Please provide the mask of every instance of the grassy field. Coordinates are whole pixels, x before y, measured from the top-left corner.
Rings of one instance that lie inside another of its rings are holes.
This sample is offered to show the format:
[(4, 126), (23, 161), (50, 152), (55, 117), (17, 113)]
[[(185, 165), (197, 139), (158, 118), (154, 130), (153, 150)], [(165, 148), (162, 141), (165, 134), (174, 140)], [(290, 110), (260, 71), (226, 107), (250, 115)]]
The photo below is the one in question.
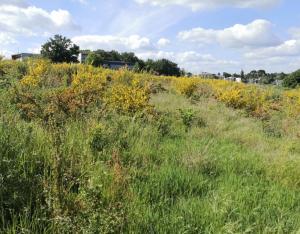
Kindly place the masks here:
[(112, 71), (80, 65), (55, 65), (45, 61), (30, 61), (26, 63), (5, 62), (1, 63), (0, 115), (0, 232), (9, 233), (300, 233), (300, 136), (298, 90), (287, 91), (197, 78), (154, 77), (148, 74), (136, 74), (126, 71)]

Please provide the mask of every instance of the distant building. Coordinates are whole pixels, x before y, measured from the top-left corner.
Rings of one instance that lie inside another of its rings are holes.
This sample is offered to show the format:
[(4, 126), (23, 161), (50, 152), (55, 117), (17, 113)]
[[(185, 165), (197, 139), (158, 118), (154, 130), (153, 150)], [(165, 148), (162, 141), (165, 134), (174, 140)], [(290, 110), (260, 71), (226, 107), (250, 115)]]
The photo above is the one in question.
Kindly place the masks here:
[(275, 82), (275, 85), (280, 86), (282, 86), (283, 82), (283, 80), (275, 80), (274, 84)]
[(228, 77), (224, 78), (224, 80), (231, 81), (239, 83), (242, 83), (242, 79), (240, 77), (236, 77), (230, 76), (232, 77)]
[(250, 78), (248, 82), (252, 84), (258, 84), (260, 82), (260, 78), (255, 79), (253, 77), (251, 80)]
[(232, 76), (230, 77), (225, 77), (224, 80), (231, 81), (235, 81), (236, 79), (236, 78)]
[(12, 60), (23, 61), (28, 58), (33, 57), (39, 56), (39, 54), (27, 53), (22, 53), (18, 54), (12, 55)]
[(81, 64), (85, 63), (86, 60), (88, 55), (90, 52), (88, 51), (81, 51), (78, 56), (78, 59), (79, 63), (83, 63)]
[(238, 83), (242, 83), (242, 79), (240, 78), (235, 78), (235, 81)]
[(107, 68), (117, 70), (121, 68), (127, 67), (129, 70), (133, 69), (134, 65), (131, 63), (129, 63), (121, 61), (104, 61), (103, 66), (105, 68)]

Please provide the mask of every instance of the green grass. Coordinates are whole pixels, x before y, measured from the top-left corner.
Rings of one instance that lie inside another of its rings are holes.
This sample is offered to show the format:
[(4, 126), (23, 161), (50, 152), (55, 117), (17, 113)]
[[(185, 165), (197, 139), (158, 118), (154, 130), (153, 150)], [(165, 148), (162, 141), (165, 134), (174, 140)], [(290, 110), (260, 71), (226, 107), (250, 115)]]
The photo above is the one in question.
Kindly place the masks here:
[[(177, 94), (165, 92), (153, 95), (151, 102), (162, 115), (159, 119), (149, 116), (145, 118), (133, 117), (111, 113), (102, 115), (95, 111), (84, 118), (67, 122), (66, 126), (61, 130), (45, 128), (36, 122), (25, 122), (18, 117), (15, 109), (6, 102), (8, 94), (4, 93), (1, 103), (0, 144), (0, 232), (7, 233), (196, 233), (300, 233), (300, 152), (297, 139), (290, 136), (277, 137), (265, 131), (262, 121), (247, 117), (245, 113), (230, 109), (212, 99), (204, 98), (193, 102)], [(194, 118), (190, 128), (186, 131), (179, 109), (193, 112)]]

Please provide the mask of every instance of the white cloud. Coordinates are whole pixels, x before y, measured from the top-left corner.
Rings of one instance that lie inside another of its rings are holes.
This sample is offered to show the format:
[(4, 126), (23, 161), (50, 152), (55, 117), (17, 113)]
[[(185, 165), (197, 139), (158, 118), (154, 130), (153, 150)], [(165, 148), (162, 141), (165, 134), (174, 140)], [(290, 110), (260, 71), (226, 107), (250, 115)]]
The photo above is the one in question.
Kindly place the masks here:
[(72, 41), (77, 44), (83, 49), (98, 50), (96, 49), (114, 50), (118, 50), (122, 51), (131, 50), (135, 51), (138, 50), (151, 49), (152, 45), (149, 38), (143, 37), (142, 37), (138, 35), (134, 35), (127, 37), (121, 37), (109, 35), (85, 35), (81, 36), (77, 36), (72, 38)]
[(158, 47), (164, 47), (170, 44), (171, 43), (169, 39), (164, 38), (160, 38), (157, 43)]
[(273, 25), (268, 20), (258, 19), (246, 25), (238, 24), (231, 27), (220, 30), (197, 28), (187, 31), (179, 32), (178, 37), (182, 40), (188, 41), (201, 44), (212, 43), (217, 43), (223, 46), (232, 48), (253, 47), (262, 47), (278, 45), (280, 42), (279, 38), (274, 34), (273, 29)]
[(21, 7), (25, 7), (28, 6), (26, 2), (23, 0), (0, 0), (0, 6), (3, 5), (13, 5)]
[(17, 42), (13, 37), (6, 33), (0, 32), (0, 45), (3, 46), (3, 45), (5, 46), (10, 45), (18, 43)]
[(245, 57), (251, 59), (263, 58), (276, 57), (283, 57), (300, 56), (300, 40), (288, 40), (277, 46), (270, 47), (259, 49), (249, 52), (245, 54)]
[(59, 9), (55, 10), (49, 12), (41, 8), (34, 6), (28, 6), (24, 1), (16, 0), (11, 1), (5, 0), (0, 0), (0, 30), (3, 32), (27, 36), (36, 35), (42, 34), (47, 32), (52, 33), (63, 30), (74, 30), (78, 28), (73, 21), (71, 15), (68, 11)]
[(27, 51), (27, 52), (37, 54), (39, 54), (41, 50), (41, 45), (35, 45), (35, 47), (28, 48)]
[(279, 0), (134, 0), (137, 2), (141, 4), (150, 4), (156, 6), (162, 6), (162, 7), (171, 5), (175, 5), (188, 7), (195, 11), (198, 10), (208, 9), (226, 6), (230, 6), (240, 8), (262, 8), (271, 7), (279, 3), (281, 1)]

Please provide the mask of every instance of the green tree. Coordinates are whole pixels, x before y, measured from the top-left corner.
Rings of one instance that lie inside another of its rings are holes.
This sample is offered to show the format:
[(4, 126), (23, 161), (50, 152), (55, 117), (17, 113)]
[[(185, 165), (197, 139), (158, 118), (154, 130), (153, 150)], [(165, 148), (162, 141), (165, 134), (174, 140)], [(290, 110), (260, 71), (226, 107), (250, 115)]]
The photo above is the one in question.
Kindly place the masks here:
[(121, 57), (122, 61), (129, 63), (135, 64), (135, 63), (139, 62), (139, 58), (135, 56), (135, 54), (131, 52), (129, 52), (131, 53), (125, 52), (121, 54)]
[(235, 78), (240, 78), (240, 74), (238, 74), (234, 73), (233, 76)]
[(137, 72), (141, 72), (145, 70), (145, 66), (146, 66), (145, 62), (142, 60), (137, 61), (134, 65), (133, 70), (133, 71)]
[(283, 81), (283, 85), (284, 87), (295, 88), (300, 84), (300, 69), (296, 71), (287, 76)]
[(49, 41), (42, 45), (41, 55), (46, 58), (50, 59), (52, 62), (59, 63), (65, 62), (69, 63), (74, 62), (78, 62), (79, 48), (80, 47), (76, 45), (69, 39), (60, 35), (55, 35), (54, 38), (50, 38)]
[(226, 78), (231, 77), (231, 74), (226, 72), (223, 72), (223, 76)]
[(180, 69), (177, 64), (166, 59), (162, 59), (155, 61), (148, 59), (150, 60), (147, 60), (145, 68), (146, 68), (146, 71), (151, 72), (158, 75), (175, 76), (180, 76)]
[(261, 77), (263, 77), (267, 76), (267, 74), (265, 70), (259, 70), (257, 71), (259, 79)]
[(248, 79), (245, 77), (245, 74), (243, 70), (241, 70), (241, 74), (240, 74), (242, 82), (247, 83), (248, 83)]
[(89, 53), (86, 59), (85, 63), (89, 65), (96, 66), (94, 67), (98, 67), (102, 65), (103, 65), (104, 59), (101, 54), (95, 53), (96, 52), (93, 52)]

